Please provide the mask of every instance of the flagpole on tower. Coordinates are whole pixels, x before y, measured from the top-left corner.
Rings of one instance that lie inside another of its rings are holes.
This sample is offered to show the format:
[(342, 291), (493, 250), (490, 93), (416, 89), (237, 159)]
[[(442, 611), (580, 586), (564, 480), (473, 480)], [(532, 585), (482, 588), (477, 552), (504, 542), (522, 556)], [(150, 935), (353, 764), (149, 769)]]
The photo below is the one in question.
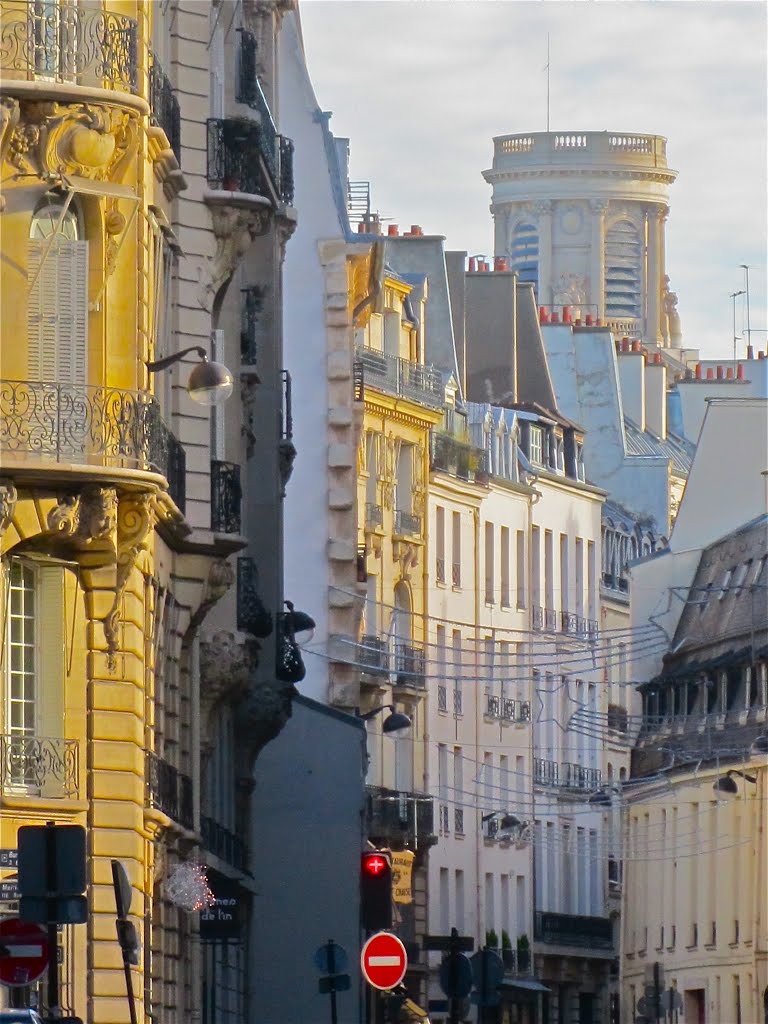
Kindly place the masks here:
[(550, 131), (550, 35), (548, 32), (547, 37), (547, 62), (545, 68), (547, 75), (547, 107), (546, 128), (548, 134)]

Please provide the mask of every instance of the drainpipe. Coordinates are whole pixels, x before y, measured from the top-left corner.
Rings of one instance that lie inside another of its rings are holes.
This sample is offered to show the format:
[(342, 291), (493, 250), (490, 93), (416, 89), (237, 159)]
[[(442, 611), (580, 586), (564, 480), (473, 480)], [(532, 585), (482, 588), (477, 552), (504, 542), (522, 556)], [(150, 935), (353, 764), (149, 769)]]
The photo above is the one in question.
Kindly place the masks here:
[[(478, 761), (479, 749), (479, 707), (478, 636), (480, 629), (480, 557), (479, 553), (480, 531), (480, 508), (473, 508), (473, 526), (474, 592), (474, 621), (475, 625), (473, 701), (475, 722), (475, 760)], [(481, 842), (477, 830), (477, 822), (473, 822), (473, 832), (475, 848), (476, 894), (476, 926), (478, 930), (478, 942), (480, 946), (485, 946), (484, 937), (481, 927), (481, 859), (480, 850)]]
[(190, 674), (191, 711), (191, 726), (190, 730), (191, 752), (191, 775), (193, 799), (193, 829), (196, 833), (200, 832), (201, 781), (200, 756), (200, 645), (199, 632), (196, 630), (193, 636), (190, 648), (189, 670)]
[[(535, 752), (535, 717), (533, 711), (535, 704), (535, 697), (532, 690), (534, 649), (530, 648), (528, 661), (528, 677), (531, 681), (530, 699), (531, 703), (531, 718), (528, 747), (529, 755), (529, 776), (531, 780), (531, 824), (534, 829), (534, 840), (531, 846), (529, 907), (530, 911), (529, 922), (529, 945), (532, 970), (535, 963), (534, 955), (535, 935), (536, 876), (535, 861), (536, 840), (535, 829), (536, 825), (535, 776), (534, 760)], [(533, 564), (531, 543), (533, 523), (533, 506), (542, 498), (542, 493), (532, 487), (529, 499), (528, 548), (527, 554), (528, 576), (526, 590), (527, 606), (529, 610), (529, 636), (532, 611), (532, 574)], [(542, 828), (541, 835), (546, 834)]]

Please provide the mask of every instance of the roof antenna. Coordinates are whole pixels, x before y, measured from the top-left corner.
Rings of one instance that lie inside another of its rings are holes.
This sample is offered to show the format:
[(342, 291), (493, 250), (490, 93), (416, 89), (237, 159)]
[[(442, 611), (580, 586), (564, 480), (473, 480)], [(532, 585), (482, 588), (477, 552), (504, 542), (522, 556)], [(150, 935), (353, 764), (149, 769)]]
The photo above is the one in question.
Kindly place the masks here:
[(546, 128), (548, 134), (550, 131), (550, 34), (547, 32), (547, 62), (544, 69), (547, 73), (547, 105)]

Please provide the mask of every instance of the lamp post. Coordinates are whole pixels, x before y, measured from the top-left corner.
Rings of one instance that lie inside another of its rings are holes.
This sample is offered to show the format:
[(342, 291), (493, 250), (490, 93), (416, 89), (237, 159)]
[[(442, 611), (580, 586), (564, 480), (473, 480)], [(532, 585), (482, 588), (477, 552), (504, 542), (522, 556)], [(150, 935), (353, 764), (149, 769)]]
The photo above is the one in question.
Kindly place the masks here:
[(730, 798), (738, 795), (738, 785), (732, 776), (739, 776), (749, 783), (756, 784), (758, 779), (754, 776), (737, 769), (729, 769), (724, 776), (719, 776), (713, 785), (714, 791), (719, 795), (723, 795)]
[(149, 373), (162, 371), (181, 360), (191, 352), (196, 352), (200, 358), (200, 362), (191, 370), (186, 387), (190, 397), (199, 404), (210, 406), (221, 404), (229, 398), (233, 391), (234, 381), (231, 371), (223, 364), (209, 360), (205, 349), (200, 346), (193, 346), (155, 361), (147, 361), (145, 364)]
[(735, 300), (737, 297), (745, 294), (745, 290), (740, 290), (730, 294), (733, 305), (733, 367), (734, 379), (736, 375), (736, 353), (737, 345), (736, 322), (736, 305)]
[(357, 710), (357, 716), (363, 721), (367, 722), (385, 710), (390, 710), (392, 713), (382, 722), (382, 732), (395, 738), (404, 735), (411, 728), (412, 722), (409, 716), (396, 710), (395, 705), (390, 703), (381, 705), (361, 715)]

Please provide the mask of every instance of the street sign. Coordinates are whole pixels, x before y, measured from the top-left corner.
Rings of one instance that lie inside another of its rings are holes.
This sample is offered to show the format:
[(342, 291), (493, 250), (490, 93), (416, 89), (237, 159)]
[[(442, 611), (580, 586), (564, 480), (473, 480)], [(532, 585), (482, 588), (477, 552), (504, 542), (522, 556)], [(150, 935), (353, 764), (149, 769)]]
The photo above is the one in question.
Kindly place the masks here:
[(202, 941), (224, 942), (241, 940), (242, 935), (241, 920), (241, 902), (246, 895), (239, 884), (211, 871), (208, 877), (208, 882), (216, 901), (209, 907), (203, 908), (200, 913), (200, 937)]
[(0, 868), (16, 869), (18, 864), (18, 850), (9, 848), (0, 848)]
[(503, 979), (505, 971), (502, 958), (493, 950), (485, 948), (473, 954), (470, 960), (474, 982), (478, 991), (472, 995), (472, 1002), (477, 1005), (490, 1007), (497, 1006), (499, 1002), (497, 986)]
[(474, 939), (470, 936), (459, 936), (458, 933), (455, 935), (444, 936), (430, 935), (425, 935), (423, 939), (423, 949), (426, 951), (436, 951), (445, 952), (452, 949), (463, 952), (472, 952), (474, 949)]
[(401, 940), (395, 935), (389, 932), (378, 932), (366, 941), (361, 952), (361, 967), (365, 980), (375, 988), (382, 990), (390, 990), (397, 986), (404, 978), (408, 962), (405, 948)]
[(348, 957), (344, 948), (333, 942), (329, 942), (319, 947), (313, 957), (313, 962), (316, 967), (322, 974), (331, 975), (338, 972), (342, 973), (346, 970), (348, 963)]
[(320, 978), (318, 982), (318, 988), (319, 994), (329, 994), (335, 992), (346, 991), (350, 989), (351, 985), (351, 980), (349, 974), (338, 974)]
[(17, 879), (0, 880), (0, 902), (4, 902), (15, 901), (19, 899), (19, 888)]
[(50, 949), (46, 931), (39, 925), (22, 921), (18, 918), (8, 918), (0, 922), (0, 983), (10, 987), (29, 986), (39, 979), (48, 966)]
[(440, 966), (439, 977), (440, 986), (445, 994), (452, 999), (460, 999), (468, 996), (472, 988), (472, 969), (469, 959), (463, 952), (453, 952), (444, 958)]

